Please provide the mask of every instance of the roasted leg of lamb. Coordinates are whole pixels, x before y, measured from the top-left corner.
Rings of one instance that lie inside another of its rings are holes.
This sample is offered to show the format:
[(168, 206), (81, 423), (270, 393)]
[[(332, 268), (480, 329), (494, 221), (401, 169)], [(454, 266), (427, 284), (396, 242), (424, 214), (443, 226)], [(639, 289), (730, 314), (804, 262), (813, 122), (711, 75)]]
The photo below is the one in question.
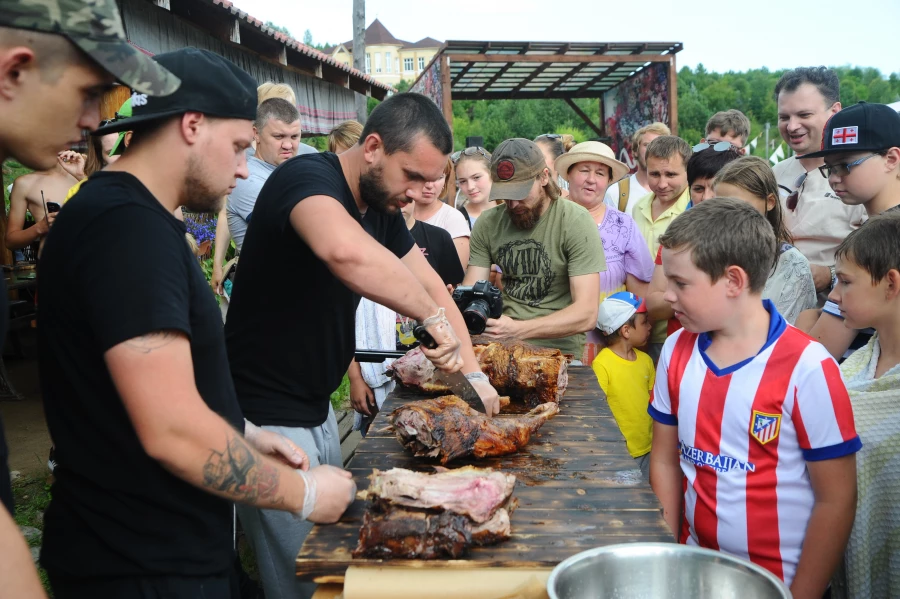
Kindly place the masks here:
[(450, 395), (427, 400), (412, 402), (394, 410), (389, 418), (399, 442), (417, 456), (438, 457), (443, 465), (456, 458), (472, 455), (478, 458), (511, 454), (525, 446), (534, 432), (559, 411), (558, 403), (544, 403), (522, 416), (489, 418), (474, 410), (458, 397)]
[(352, 556), (382, 559), (398, 558), (417, 559), (459, 558), (473, 545), (495, 544), (510, 538), (509, 512), (515, 506), (511, 496), (516, 477), (491, 470), (467, 467), (457, 470), (449, 470), (430, 475), (397, 468), (384, 472), (374, 471), (369, 489), (363, 493), (372, 503), (364, 518), (358, 545)]
[[(520, 341), (495, 342), (474, 345), (474, 350), (482, 370), (489, 378), (491, 383), (499, 393), (525, 402), (530, 407), (549, 402), (558, 402), (564, 393), (568, 383), (567, 369), (570, 358), (555, 349), (540, 348)], [(398, 382), (407, 387), (417, 389), (426, 393), (448, 393), (450, 389), (432, 363), (416, 347), (389, 367)]]

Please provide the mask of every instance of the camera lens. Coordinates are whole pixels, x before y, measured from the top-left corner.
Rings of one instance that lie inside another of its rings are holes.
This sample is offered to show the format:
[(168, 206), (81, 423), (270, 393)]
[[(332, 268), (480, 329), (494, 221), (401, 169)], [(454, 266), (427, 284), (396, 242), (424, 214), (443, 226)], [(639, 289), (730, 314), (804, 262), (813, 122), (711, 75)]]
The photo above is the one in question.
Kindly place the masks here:
[(472, 334), (477, 335), (483, 333), (486, 327), (486, 321), (489, 316), (489, 304), (483, 299), (476, 299), (469, 304), (463, 312), (463, 317), (468, 330)]

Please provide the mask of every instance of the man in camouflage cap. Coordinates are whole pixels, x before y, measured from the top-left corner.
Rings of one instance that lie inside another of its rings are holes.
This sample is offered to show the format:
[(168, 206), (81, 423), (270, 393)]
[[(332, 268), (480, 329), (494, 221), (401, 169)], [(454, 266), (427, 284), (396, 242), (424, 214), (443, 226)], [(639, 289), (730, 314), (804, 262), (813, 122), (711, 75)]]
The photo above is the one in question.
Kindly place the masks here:
[(99, 125), (99, 99), (113, 81), (118, 81), (147, 96), (163, 96), (173, 93), (181, 83), (178, 79), (127, 41), (115, 0), (0, 0), (0, 113), (3, 117), (0, 126), (0, 161), (13, 156), (28, 167), (43, 170), (55, 166), (57, 153), (80, 141), (82, 129), (93, 130)]
[[(0, 0), (0, 163), (14, 157), (27, 167), (43, 171), (56, 165), (58, 152), (81, 140), (82, 129), (95, 129), (99, 123), (100, 97), (115, 79), (150, 96), (170, 94), (178, 88), (180, 81), (127, 42), (115, 0)], [(23, 598), (45, 597), (26, 544), (7, 511), (13, 511), (6, 445), (0, 422), (0, 504), (0, 541), (0, 596)], [(0, 280), (0, 346), (6, 334), (7, 296), (4, 283)]]

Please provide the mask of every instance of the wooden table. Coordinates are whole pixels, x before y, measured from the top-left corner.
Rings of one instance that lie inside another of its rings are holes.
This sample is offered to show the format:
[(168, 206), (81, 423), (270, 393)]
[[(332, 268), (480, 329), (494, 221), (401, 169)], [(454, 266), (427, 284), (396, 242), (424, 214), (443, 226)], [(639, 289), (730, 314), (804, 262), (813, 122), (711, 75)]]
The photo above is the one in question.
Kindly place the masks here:
[[(451, 568), (495, 567), (551, 568), (573, 554), (595, 547), (628, 542), (666, 542), (674, 540), (661, 515), (661, 506), (648, 484), (643, 482), (590, 367), (570, 367), (569, 387), (560, 404), (560, 413), (534, 434), (525, 450), (515, 455), (479, 460), (462, 459), (450, 463), (451, 468), (470, 464), (501, 469), (518, 477), (514, 494), (520, 505), (511, 516), (512, 539), (495, 546), (473, 548), (463, 560), (391, 560), (353, 559), (350, 552), (355, 548), (367, 502), (356, 500), (337, 524), (316, 526), (301, 547), (297, 560), (297, 576), (302, 580), (320, 582), (341, 582), (348, 566)], [(396, 466), (428, 472), (434, 462), (406, 453), (391, 432), (385, 431), (388, 414), (396, 407), (422, 396), (403, 389), (390, 394), (373, 424), (368, 437), (362, 440), (348, 466), (361, 490), (366, 488), (373, 468), (386, 470)]]

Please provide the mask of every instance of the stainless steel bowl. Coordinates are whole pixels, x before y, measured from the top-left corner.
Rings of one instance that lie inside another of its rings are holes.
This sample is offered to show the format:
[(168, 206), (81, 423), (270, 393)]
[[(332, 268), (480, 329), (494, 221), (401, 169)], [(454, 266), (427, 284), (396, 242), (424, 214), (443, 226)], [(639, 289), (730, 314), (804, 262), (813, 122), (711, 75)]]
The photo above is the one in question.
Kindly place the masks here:
[(550, 599), (613, 599), (791, 599), (791, 593), (781, 580), (763, 568), (741, 559), (716, 551), (683, 545), (660, 543), (636, 543), (614, 545), (590, 550), (577, 554), (560, 563), (549, 576), (547, 589)]

